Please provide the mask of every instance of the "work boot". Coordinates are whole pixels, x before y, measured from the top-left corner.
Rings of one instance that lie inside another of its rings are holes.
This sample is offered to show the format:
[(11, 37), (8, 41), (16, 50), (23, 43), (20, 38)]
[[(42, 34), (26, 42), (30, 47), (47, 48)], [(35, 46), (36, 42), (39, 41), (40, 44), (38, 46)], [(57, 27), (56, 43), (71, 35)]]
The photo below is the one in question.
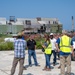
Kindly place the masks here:
[(47, 68), (46, 71), (51, 71), (51, 68)]
[(60, 69), (62, 67), (60, 66), (57, 68)]
[(23, 70), (27, 70), (27, 68), (25, 67), (23, 67)]
[(53, 66), (55, 66), (55, 63), (53, 63)]
[(46, 67), (44, 67), (44, 69), (41, 70), (46, 70), (48, 68)]

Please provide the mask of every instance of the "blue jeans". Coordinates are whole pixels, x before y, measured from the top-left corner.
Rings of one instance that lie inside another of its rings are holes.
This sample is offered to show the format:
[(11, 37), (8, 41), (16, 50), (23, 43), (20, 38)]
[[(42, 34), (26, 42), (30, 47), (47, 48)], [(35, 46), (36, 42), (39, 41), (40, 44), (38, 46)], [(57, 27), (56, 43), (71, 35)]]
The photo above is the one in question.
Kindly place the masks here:
[(51, 68), (50, 65), (50, 60), (51, 54), (45, 54), (46, 66), (45, 67)]
[(32, 64), (31, 60), (31, 56), (33, 56), (34, 62), (36, 66), (38, 65), (36, 55), (35, 50), (28, 50), (28, 61), (30, 66)]
[(56, 54), (55, 50), (52, 50), (53, 56), (54, 56), (53, 63), (54, 65), (56, 62)]

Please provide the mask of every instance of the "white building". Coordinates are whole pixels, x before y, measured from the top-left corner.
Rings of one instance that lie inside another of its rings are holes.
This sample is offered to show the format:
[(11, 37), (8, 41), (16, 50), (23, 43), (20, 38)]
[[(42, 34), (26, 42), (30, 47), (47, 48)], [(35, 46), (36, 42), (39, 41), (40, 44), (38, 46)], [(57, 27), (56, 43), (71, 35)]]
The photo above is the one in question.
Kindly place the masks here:
[(6, 25), (6, 18), (0, 17), (0, 25)]
[[(46, 26), (46, 32), (50, 32), (50, 28), (50, 27), (54, 27), (52, 26), (53, 24), (55, 28), (55, 24), (57, 26), (58, 25), (62, 25), (58, 19), (56, 18), (44, 18), (38, 17), (36, 18), (18, 18), (16, 19), (16, 23), (18, 23), (22, 25), (24, 25), (25, 30), (26, 28), (30, 28), (34, 30), (33, 31), (39, 30), (41, 27), (42, 26)], [(53, 29), (54, 28), (51, 29), (52, 31)], [(29, 30), (29, 32), (30, 32), (30, 31)]]
[[(0, 32), (4, 33), (3, 32), (11, 32), (11, 33), (16, 33), (22, 30), (25, 29), (26, 32), (38, 32), (42, 30), (45, 30), (45, 32), (50, 32), (51, 31), (51, 32), (57, 32), (57, 31), (62, 30), (62, 25), (61, 22), (57, 18), (41, 18), (41, 17), (37, 17), (37, 18), (16, 18), (15, 20), (13, 16), (11, 16), (12, 18), (11, 20), (6, 20), (6, 18), (0, 18), (0, 24), (1, 26), (0, 26), (1, 28), (0, 28)], [(3, 31), (2, 29), (5, 28), (5, 30)], [(4, 27), (4, 24), (6, 27)], [(5, 31), (6, 30), (6, 31)]]

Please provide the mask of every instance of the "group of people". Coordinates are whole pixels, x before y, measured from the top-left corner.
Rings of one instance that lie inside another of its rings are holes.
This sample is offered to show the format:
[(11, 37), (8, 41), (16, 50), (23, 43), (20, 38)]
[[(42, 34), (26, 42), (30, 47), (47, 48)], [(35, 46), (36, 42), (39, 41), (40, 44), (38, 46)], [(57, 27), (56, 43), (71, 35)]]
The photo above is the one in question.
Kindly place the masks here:
[(29, 39), (30, 40), (26, 41), (23, 36), (25, 34), (21, 33), (18, 33), (17, 38), (14, 42), (14, 57), (12, 66), (11, 70), (11, 74), (9, 75), (14, 75), (16, 67), (19, 61), (20, 66), (19, 69), (19, 74), (17, 75), (22, 75), (23, 74), (23, 70), (26, 70), (26, 67), (24, 67), (25, 51), (27, 47), (28, 49), (28, 63), (30, 64), (28, 64), (31, 68), (32, 64), (31, 57), (33, 57), (35, 66), (40, 66), (37, 61), (35, 49), (36, 49), (36, 41), (34, 40), (34, 36), (30, 35), (29, 38)]
[[(47, 35), (45, 38), (44, 43), (41, 43), (42, 47), (45, 57), (45, 66), (43, 70), (48, 71), (52, 70), (51, 69), (51, 66), (50, 61), (52, 53), (54, 57), (53, 60), (53, 66), (55, 66), (57, 61), (55, 60), (57, 60), (56, 57), (56, 56), (58, 52), (58, 56), (60, 60), (60, 71), (61, 75), (65, 75), (65, 64), (66, 62), (67, 71), (66, 75), (70, 75), (71, 73), (71, 53), (74, 57), (73, 47), (75, 43), (74, 37), (72, 40), (69, 36), (68, 36), (66, 31), (64, 29), (62, 32), (62, 36), (60, 37), (58, 33), (55, 37), (53, 33), (50, 33), (50, 35)], [(31, 57), (33, 57), (35, 66), (40, 66), (37, 61), (35, 49), (36, 49), (36, 41), (34, 40), (34, 36), (30, 35), (29, 38), (29, 39), (27, 42), (23, 37), (24, 34), (20, 33), (19, 33), (16, 40), (15, 39), (14, 46), (14, 58), (11, 70), (11, 74), (9, 75), (14, 75), (16, 67), (18, 62), (20, 63), (19, 72), (19, 74), (17, 75), (22, 75), (24, 68), (26, 71), (26, 68), (24, 66), (25, 52), (26, 46), (28, 50), (28, 63), (30, 64), (28, 64), (31, 68), (32, 64)]]

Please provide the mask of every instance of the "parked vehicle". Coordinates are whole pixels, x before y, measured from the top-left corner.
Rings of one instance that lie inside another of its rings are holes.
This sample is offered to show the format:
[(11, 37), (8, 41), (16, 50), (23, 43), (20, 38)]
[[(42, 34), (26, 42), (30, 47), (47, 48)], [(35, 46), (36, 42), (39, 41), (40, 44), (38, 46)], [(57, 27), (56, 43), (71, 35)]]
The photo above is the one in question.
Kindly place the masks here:
[(10, 38), (5, 38), (4, 41), (7, 42), (13, 42), (17, 39), (16, 38), (12, 38), (8, 37)]

